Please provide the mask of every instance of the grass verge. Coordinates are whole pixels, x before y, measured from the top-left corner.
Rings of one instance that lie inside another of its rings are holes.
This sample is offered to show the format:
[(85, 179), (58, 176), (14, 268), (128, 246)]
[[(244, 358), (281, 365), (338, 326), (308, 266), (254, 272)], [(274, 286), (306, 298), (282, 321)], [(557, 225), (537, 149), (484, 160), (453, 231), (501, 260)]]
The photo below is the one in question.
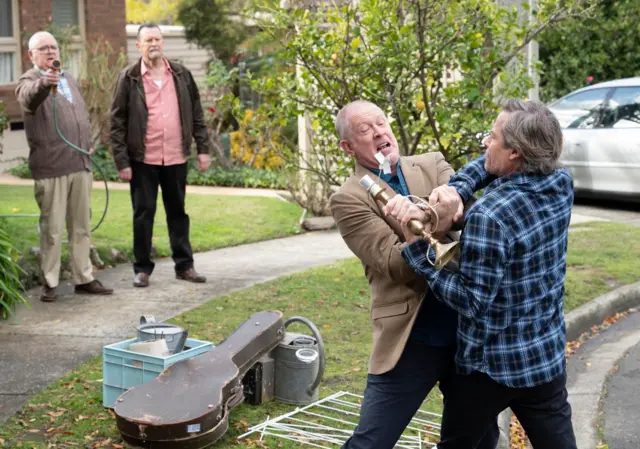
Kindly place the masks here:
[[(195, 252), (253, 242), (291, 235), (300, 232), (298, 221), (301, 210), (297, 205), (273, 198), (187, 194), (186, 199), (186, 210), (190, 217), (190, 239)], [(111, 247), (119, 251), (128, 259), (132, 260), (132, 209), (129, 191), (110, 191), (108, 212), (104, 221), (92, 236), (92, 241), (104, 262), (109, 265), (116, 263), (110, 252)], [(13, 238), (15, 247), (24, 257), (27, 262), (33, 264), (35, 256), (30, 254), (30, 248), (39, 246), (38, 217), (21, 218), (11, 217), (0, 220), (0, 224)], [(31, 187), (1, 185), (0, 190), (0, 214), (40, 214)], [(159, 197), (154, 227), (153, 242), (158, 257), (171, 256), (165, 210)], [(92, 193), (92, 226), (100, 220), (105, 202), (105, 190), (95, 188)], [(66, 245), (63, 245), (63, 261), (68, 260)]]

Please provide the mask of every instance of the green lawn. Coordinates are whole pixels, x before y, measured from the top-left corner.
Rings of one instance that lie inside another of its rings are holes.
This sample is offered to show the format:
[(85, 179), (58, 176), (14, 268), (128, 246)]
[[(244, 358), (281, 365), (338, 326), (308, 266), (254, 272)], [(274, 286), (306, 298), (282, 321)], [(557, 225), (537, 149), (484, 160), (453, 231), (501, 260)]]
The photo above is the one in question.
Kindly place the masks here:
[(579, 228), (586, 228), (590, 231), (575, 232), (569, 233), (569, 249), (567, 261), (567, 272), (565, 302), (565, 312), (569, 311), (589, 300), (603, 294), (620, 286), (634, 283), (640, 280), (640, 227), (631, 227), (619, 224), (602, 222), (598, 223), (581, 224)]
[[(298, 220), (302, 210), (296, 205), (273, 198), (257, 197), (223, 196), (187, 194), (186, 207), (191, 223), (190, 236), (194, 251), (202, 251), (291, 235), (299, 232)], [(93, 243), (98, 249), (103, 260), (110, 262), (109, 248), (114, 248), (123, 252), (130, 260), (132, 256), (132, 209), (129, 191), (110, 191), (109, 208), (105, 220), (92, 236)], [(33, 195), (33, 187), (0, 185), (0, 214), (39, 214), (38, 208)], [(39, 238), (37, 228), (38, 218), (22, 218), (12, 217), (0, 220), (0, 226), (6, 226), (18, 250), (23, 252), (29, 248), (39, 246)], [(159, 256), (170, 256), (170, 248), (164, 208), (159, 193), (153, 240)], [(92, 226), (97, 223), (102, 213), (105, 202), (105, 189), (94, 189), (92, 195)]]
[[(190, 336), (218, 343), (255, 311), (280, 309), (286, 317), (301, 315), (312, 320), (322, 332), (327, 350), (327, 366), (320, 392), (321, 397), (342, 390), (361, 394), (364, 388), (371, 340), (368, 287), (358, 260), (352, 259), (341, 263), (282, 278), (219, 298), (177, 317), (172, 321), (189, 329)], [(121, 441), (111, 414), (102, 407), (101, 358), (96, 357), (31, 398), (27, 406), (0, 429), (0, 440), (8, 447), (49, 448), (67, 448), (78, 447), (103, 448), (121, 447)], [(566, 311), (620, 285), (638, 281), (640, 277), (636, 262), (640, 256), (640, 229), (605, 223), (587, 225), (592, 230), (570, 234)], [(254, 442), (244, 440), (237, 442), (234, 437), (245, 431), (247, 426), (258, 424), (268, 416), (273, 417), (294, 409), (278, 402), (257, 407), (244, 404), (231, 411), (229, 432), (215, 447), (226, 448), (245, 447), (261, 447)], [(442, 408), (439, 392), (434, 390), (422, 408), (438, 411)], [(269, 447), (294, 447), (286, 444), (270, 443)], [(291, 326), (290, 330), (304, 331), (304, 327)]]

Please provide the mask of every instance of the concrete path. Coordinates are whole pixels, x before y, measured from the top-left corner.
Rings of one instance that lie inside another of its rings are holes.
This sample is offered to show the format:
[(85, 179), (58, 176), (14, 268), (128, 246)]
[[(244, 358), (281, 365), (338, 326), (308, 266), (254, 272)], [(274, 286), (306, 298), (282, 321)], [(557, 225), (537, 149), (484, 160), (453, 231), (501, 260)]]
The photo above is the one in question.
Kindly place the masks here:
[[(612, 338), (620, 338), (620, 343), (629, 336), (635, 336), (636, 344), (631, 347), (627, 347), (625, 352), (616, 362), (615, 366), (609, 367), (608, 377), (602, 398), (601, 409), (602, 414), (601, 423), (604, 439), (608, 444), (610, 449), (636, 449), (640, 447), (640, 394), (639, 390), (640, 382), (640, 343), (640, 313), (636, 313), (615, 326), (608, 338), (611, 342)], [(633, 338), (629, 340), (633, 344)], [(612, 335), (615, 333), (621, 336)]]
[(605, 387), (606, 382), (614, 367), (629, 350), (635, 347), (637, 355), (640, 341), (640, 313), (634, 313), (592, 339), (586, 342), (569, 358), (567, 367), (568, 375), (567, 385), (572, 412), (572, 419), (577, 440), (578, 449), (595, 449), (601, 440), (598, 425), (600, 401), (604, 400), (604, 436), (611, 449), (637, 449), (640, 445), (640, 434), (638, 428), (640, 421), (640, 396), (637, 392), (640, 379), (640, 371), (638, 367), (638, 358), (629, 360), (631, 364), (623, 367), (623, 373), (615, 374), (613, 388)]
[[(38, 299), (39, 287), (29, 292), (32, 308), (21, 307), (18, 311), (18, 321), (0, 322), (0, 424), (25, 404), (29, 396), (70, 371), (94, 355), (100, 354), (103, 346), (135, 336), (140, 315), (153, 315), (161, 321), (182, 313), (219, 296), (289, 274), (354, 256), (336, 231), (314, 233), (194, 254), (196, 270), (208, 277), (207, 284), (193, 284), (176, 280), (171, 259), (158, 260), (149, 288), (134, 290), (132, 269), (130, 263), (98, 272), (96, 276), (117, 291), (112, 297), (94, 297), (74, 295), (71, 284), (66, 283), (59, 288), (61, 295), (56, 303), (43, 303)], [(216, 319), (225, 320), (223, 315)]]
[[(283, 199), (290, 197), (289, 192), (283, 190), (242, 188), (210, 186), (187, 185), (187, 193), (194, 194), (217, 195), (254, 196), (273, 197)], [(33, 186), (34, 181), (30, 179), (24, 179), (17, 177), (6, 172), (0, 174), (0, 185), (8, 185)], [(129, 183), (123, 183), (107, 182), (108, 186), (110, 190), (129, 190)], [(104, 181), (94, 181), (93, 188), (100, 190), (104, 189)]]

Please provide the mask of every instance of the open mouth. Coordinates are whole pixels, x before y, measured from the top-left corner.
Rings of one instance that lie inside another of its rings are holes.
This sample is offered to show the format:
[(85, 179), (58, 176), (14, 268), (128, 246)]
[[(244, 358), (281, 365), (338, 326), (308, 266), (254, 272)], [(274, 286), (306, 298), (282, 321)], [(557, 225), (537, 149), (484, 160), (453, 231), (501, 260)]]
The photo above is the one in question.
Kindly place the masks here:
[(385, 149), (391, 146), (392, 145), (388, 142), (385, 142), (377, 147), (377, 151), (380, 152), (381, 152)]

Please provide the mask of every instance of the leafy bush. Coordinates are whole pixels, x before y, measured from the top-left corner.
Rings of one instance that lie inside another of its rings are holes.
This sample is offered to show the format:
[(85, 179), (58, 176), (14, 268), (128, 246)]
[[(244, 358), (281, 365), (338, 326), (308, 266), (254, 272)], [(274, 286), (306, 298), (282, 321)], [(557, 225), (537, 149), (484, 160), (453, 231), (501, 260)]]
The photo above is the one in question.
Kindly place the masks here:
[(250, 167), (269, 169), (276, 169), (281, 168), (284, 164), (284, 160), (281, 155), (283, 151), (278, 151), (280, 136), (278, 131), (271, 133), (257, 133), (251, 132), (260, 126), (253, 123), (263, 123), (265, 118), (260, 116), (261, 108), (255, 111), (248, 109), (244, 111), (244, 118), (239, 121), (239, 130), (231, 133), (231, 147), (230, 151), (232, 159)]
[(588, 18), (579, 17), (568, 19), (561, 27), (548, 30), (542, 33), (539, 40), (540, 50), (540, 59), (543, 69), (541, 76), (540, 91), (541, 100), (552, 101), (586, 85), (590, 76), (594, 83), (640, 75), (640, 54), (637, 50), (637, 43), (640, 39), (640, 28), (637, 23), (640, 12), (640, 3), (636, 0), (600, 0), (593, 5)]
[(287, 185), (282, 172), (275, 171), (263, 170), (245, 166), (229, 168), (212, 167), (204, 173), (201, 173), (195, 169), (195, 163), (190, 162), (187, 183), (191, 185), (207, 185), (233, 187), (285, 189)]
[(5, 226), (0, 226), (0, 318), (7, 319), (9, 315), (14, 315), (13, 309), (17, 303), (29, 304), (22, 294), (22, 285), (20, 281), (20, 275), (23, 274), (23, 270), (18, 264), (16, 259), (17, 253), (9, 236), (5, 230)]
[[(245, 166), (228, 168), (212, 167), (204, 173), (197, 170), (194, 157), (188, 159), (189, 169), (187, 183), (193, 185), (202, 185), (236, 187), (286, 189), (286, 184), (283, 172), (258, 169)], [(118, 174), (111, 155), (106, 146), (99, 146), (94, 153), (93, 158), (101, 167), (108, 181), (119, 182)], [(31, 172), (26, 161), (17, 167), (10, 169), (10, 173), (21, 178), (31, 179)], [(101, 173), (94, 167), (94, 180), (103, 180)]]
[[(113, 159), (107, 147), (103, 145), (99, 145), (93, 155), (94, 161), (98, 163), (102, 171), (98, 170), (94, 164), (94, 180), (103, 180), (103, 173), (107, 180), (107, 181), (118, 182), (119, 180), (117, 171), (115, 167)], [(10, 173), (15, 176), (26, 179), (31, 179), (32, 175), (27, 161), (26, 160), (19, 165), (9, 170)]]
[(103, 180), (103, 174), (107, 181), (119, 182), (118, 173), (112, 156), (107, 146), (99, 145), (96, 149), (93, 155), (93, 160), (100, 166), (102, 173), (94, 166), (94, 180)]
[(2, 137), (5, 129), (7, 129), (9, 125), (9, 119), (5, 111), (5, 106), (4, 102), (0, 99), (0, 154), (2, 154), (3, 147), (2, 142)]

